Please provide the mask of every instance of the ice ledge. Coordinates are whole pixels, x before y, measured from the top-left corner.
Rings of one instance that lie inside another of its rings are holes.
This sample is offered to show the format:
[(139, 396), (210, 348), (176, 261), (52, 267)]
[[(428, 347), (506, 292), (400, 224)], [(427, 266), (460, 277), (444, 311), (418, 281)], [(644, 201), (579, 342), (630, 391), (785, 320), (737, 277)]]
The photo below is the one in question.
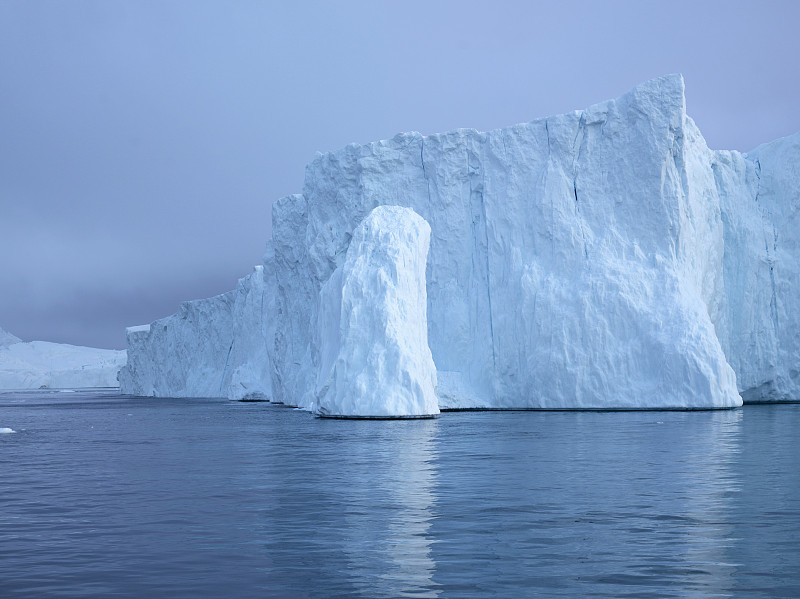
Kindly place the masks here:
[(126, 333), (129, 334), (141, 333), (145, 333), (150, 331), (151, 326), (149, 323), (144, 325), (140, 325), (128, 327), (126, 329)]

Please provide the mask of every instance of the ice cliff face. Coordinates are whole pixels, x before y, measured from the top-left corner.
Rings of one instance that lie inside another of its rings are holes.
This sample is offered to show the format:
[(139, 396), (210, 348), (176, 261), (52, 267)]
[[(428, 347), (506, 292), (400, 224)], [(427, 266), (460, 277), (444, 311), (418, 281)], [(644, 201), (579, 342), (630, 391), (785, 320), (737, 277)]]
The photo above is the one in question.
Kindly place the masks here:
[(315, 411), (321, 415), (354, 417), (431, 416), (439, 413), (436, 391), (436, 370), (428, 344), (427, 327), (426, 264), (430, 237), (430, 226), (412, 210), (395, 206), (379, 206), (373, 210), (355, 230), (346, 253), (344, 264), (337, 268), (321, 289), (319, 319), (314, 347), (319, 350)]
[(739, 388), (745, 401), (780, 401), (800, 399), (800, 315), (797, 308), (800, 295), (800, 148), (800, 133), (763, 145), (745, 155), (723, 151), (713, 153), (711, 165), (720, 194), (726, 246), (723, 269), (725, 292), (721, 296), (718, 332), (727, 359), (736, 372)]
[[(711, 151), (685, 110), (682, 77), (670, 76), (645, 83), (622, 97), (585, 110), (486, 133), (464, 130), (425, 137), (415, 133), (318, 156), (307, 168), (303, 194), (280, 199), (273, 207), (273, 239), (264, 265), (267, 276), (260, 293), (266, 302), (240, 300), (236, 319), (227, 303), (214, 297), (205, 318), (171, 332), (130, 333), (131, 358), (122, 389), (157, 395), (235, 395), (225, 377), (241, 366), (250, 384), (272, 400), (309, 408), (317, 405), (326, 369), (326, 301), (343, 272), (356, 229), (375, 207), (389, 205), (411, 208), (431, 225), (426, 275), (428, 344), (437, 370), (439, 407), (546, 408), (721, 408), (741, 405), (741, 395), (752, 401), (797, 399), (800, 334), (793, 307), (800, 289), (797, 216), (800, 154), (798, 137), (781, 139), (747, 154)], [(378, 330), (373, 338), (359, 338), (359, 345), (382, 344)], [(234, 321), (259, 323), (230, 334)], [(197, 371), (213, 371), (216, 375), (196, 381)]]
[[(695, 156), (705, 150), (701, 137), (685, 114), (682, 79), (674, 77), (648, 83), (619, 99), (583, 111), (488, 133), (461, 131), (427, 137), (414, 134), (321, 156), (308, 167), (303, 200), (307, 224), (289, 245), (306, 248), (305, 270), (290, 283), (307, 287), (290, 310), (315, 312), (316, 306), (308, 300), (341, 262), (355, 226), (374, 206), (385, 203), (411, 206), (431, 224), (432, 238), (428, 268), (429, 342), (439, 375), (439, 396), (442, 407), (729, 407), (740, 402), (733, 374), (718, 342), (709, 313), (710, 300), (718, 293), (723, 244), (719, 207), (707, 198), (715, 192), (711, 170), (694, 167)], [(314, 373), (312, 332), (301, 326), (292, 328), (296, 353), (276, 362), (278, 372)], [(308, 406), (314, 395), (307, 390), (294, 401)], [(277, 205), (273, 221), (282, 220), (282, 204)], [(294, 379), (298, 390), (307, 374)]]
[(0, 329), (0, 389), (78, 388), (115, 387), (119, 385), (117, 378), (119, 372), (126, 362), (126, 352), (39, 341), (23, 342), (18, 338)]
[(120, 374), (120, 386), (123, 393), (142, 396), (171, 397), (229, 397), (237, 399), (271, 399), (270, 350), (267, 340), (274, 337), (274, 329), (269, 320), (274, 311), (272, 290), (264, 283), (269, 269), (258, 265), (251, 274), (240, 280), (236, 290), (211, 298), (185, 302), (177, 313), (148, 325), (130, 327), (127, 331), (129, 354), (127, 364)]

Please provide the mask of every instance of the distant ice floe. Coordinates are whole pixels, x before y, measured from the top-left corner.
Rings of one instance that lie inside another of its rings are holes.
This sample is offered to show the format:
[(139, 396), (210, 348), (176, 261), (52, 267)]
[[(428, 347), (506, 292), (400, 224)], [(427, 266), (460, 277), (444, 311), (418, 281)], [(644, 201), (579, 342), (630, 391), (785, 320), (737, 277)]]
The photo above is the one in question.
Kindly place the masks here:
[(119, 387), (118, 374), (127, 359), (127, 352), (123, 350), (111, 350), (40, 341), (24, 342), (18, 338), (0, 329), (0, 389), (26, 390), (31, 389), (60, 389), (64, 392), (74, 392), (75, 388)]

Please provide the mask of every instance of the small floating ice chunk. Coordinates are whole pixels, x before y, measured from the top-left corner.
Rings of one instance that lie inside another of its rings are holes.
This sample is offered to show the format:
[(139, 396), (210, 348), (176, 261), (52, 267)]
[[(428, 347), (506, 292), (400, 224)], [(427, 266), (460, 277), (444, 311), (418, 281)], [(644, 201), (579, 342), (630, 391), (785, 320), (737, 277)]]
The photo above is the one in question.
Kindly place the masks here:
[(16, 431), (10, 428), (5, 427), (1, 427), (3, 428), (0, 428), (0, 434), (11, 434), (16, 433)]

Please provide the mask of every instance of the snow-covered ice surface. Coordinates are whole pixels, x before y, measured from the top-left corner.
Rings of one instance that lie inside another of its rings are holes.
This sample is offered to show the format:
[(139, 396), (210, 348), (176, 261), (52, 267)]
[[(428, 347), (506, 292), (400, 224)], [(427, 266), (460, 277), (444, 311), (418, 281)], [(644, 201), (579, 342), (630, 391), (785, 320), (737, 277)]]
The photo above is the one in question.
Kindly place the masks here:
[(121, 368), (126, 362), (126, 351), (101, 349), (40, 341), (24, 342), (18, 341), (7, 345), (0, 344), (0, 389), (77, 388), (106, 387), (119, 387), (117, 376)]
[(315, 410), (320, 415), (330, 417), (424, 417), (439, 414), (436, 392), (436, 371), (427, 339), (426, 263), (430, 239), (430, 226), (411, 209), (395, 206), (379, 206), (373, 210), (355, 230), (346, 253), (345, 261), (322, 286), (316, 346), (320, 351)]
[[(153, 324), (148, 332), (129, 332), (130, 359), (122, 390), (145, 395), (236, 395), (237, 383), (275, 401), (313, 410), (330, 365), (329, 310), (358, 225), (379, 205), (411, 207), (432, 229), (427, 264), (427, 339), (436, 369), (439, 408), (563, 408), (585, 409), (730, 408), (747, 401), (799, 400), (800, 324), (795, 306), (800, 295), (800, 249), (798, 243), (800, 136), (778, 140), (746, 154), (710, 150), (685, 109), (683, 78), (676, 74), (647, 82), (619, 98), (579, 111), (485, 133), (465, 129), (426, 137), (414, 132), (317, 156), (307, 168), (303, 193), (281, 199), (273, 206), (273, 233), (259, 285), (241, 285), (237, 293), (191, 303), (203, 318), (183, 312)], [(366, 347), (385, 343), (386, 332), (373, 329), (358, 340)]]

